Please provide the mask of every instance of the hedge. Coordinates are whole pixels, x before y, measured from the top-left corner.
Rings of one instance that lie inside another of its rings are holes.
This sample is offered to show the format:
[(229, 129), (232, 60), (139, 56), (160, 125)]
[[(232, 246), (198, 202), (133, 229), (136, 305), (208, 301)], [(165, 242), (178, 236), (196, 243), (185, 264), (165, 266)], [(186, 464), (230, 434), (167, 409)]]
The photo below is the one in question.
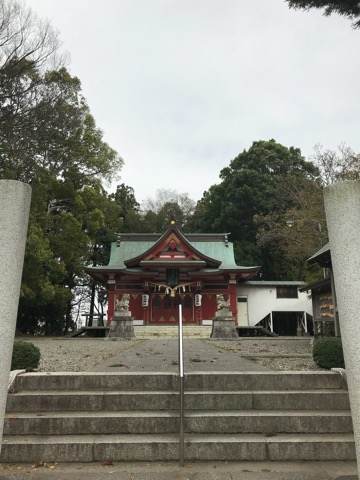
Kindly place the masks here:
[(35, 369), (38, 367), (40, 359), (40, 349), (33, 344), (29, 342), (21, 341), (15, 341), (13, 349), (11, 369), (12, 370), (24, 369), (29, 370)]
[(345, 368), (342, 344), (340, 337), (321, 337), (314, 340), (313, 351), (313, 358), (315, 362), (319, 367), (328, 369), (335, 368)]

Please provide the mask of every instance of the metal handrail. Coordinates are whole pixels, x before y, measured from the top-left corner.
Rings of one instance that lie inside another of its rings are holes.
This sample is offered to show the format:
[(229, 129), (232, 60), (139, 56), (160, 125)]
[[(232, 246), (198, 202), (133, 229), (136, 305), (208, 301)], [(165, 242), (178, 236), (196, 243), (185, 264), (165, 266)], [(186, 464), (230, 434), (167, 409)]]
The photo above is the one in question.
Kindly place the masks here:
[[(182, 467), (184, 464), (184, 366), (183, 343), (183, 327), (182, 304), (179, 302), (179, 321), (178, 325), (179, 349), (179, 394), (180, 406), (179, 419), (180, 423), (179, 432), (179, 462)], [(171, 297), (175, 297), (177, 293), (181, 291), (185, 292), (188, 287), (190, 290), (192, 286), (196, 284), (196, 282), (190, 282), (177, 285), (172, 287), (169, 285), (161, 283), (154, 283), (152, 282), (148, 284), (153, 286), (160, 291), (164, 289), (166, 295), (170, 294)]]
[(183, 343), (183, 330), (182, 309), (182, 305), (180, 302), (179, 307), (179, 323), (178, 334), (179, 340), (179, 386), (180, 408), (180, 416), (179, 421), (180, 425), (179, 430), (179, 462), (180, 466), (184, 466), (184, 366)]

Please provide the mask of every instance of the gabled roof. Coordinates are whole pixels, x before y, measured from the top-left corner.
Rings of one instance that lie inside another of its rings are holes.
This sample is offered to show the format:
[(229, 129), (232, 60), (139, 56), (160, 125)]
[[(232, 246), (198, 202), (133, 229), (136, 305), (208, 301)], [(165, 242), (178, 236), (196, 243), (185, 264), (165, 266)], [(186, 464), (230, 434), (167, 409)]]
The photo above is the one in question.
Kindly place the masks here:
[[(228, 233), (205, 234), (187, 233), (183, 234), (189, 243), (193, 248), (204, 256), (214, 259), (220, 262), (219, 266), (215, 269), (224, 270), (246, 270), (253, 271), (254, 269), (259, 270), (259, 266), (254, 267), (240, 266), (235, 263), (233, 244), (227, 240)], [(120, 235), (118, 242), (113, 242), (111, 246), (110, 260), (107, 266), (94, 268), (121, 270), (127, 268), (126, 261), (141, 256), (150, 249), (159, 239), (163, 235), (159, 234), (130, 234), (126, 233)]]
[[(170, 225), (169, 227), (149, 248), (138, 255), (124, 260), (124, 264), (128, 267), (135, 267), (142, 264), (144, 265), (154, 263), (165, 264), (170, 262), (164, 258), (167, 256), (163, 254), (163, 258), (157, 259), (152, 258), (152, 254), (155, 254), (161, 246), (165, 246), (166, 241), (171, 238), (175, 241), (178, 240), (183, 247), (187, 248), (192, 255), (191, 263), (197, 263), (202, 266), (206, 267), (218, 267), (221, 265), (221, 261), (211, 257), (198, 250), (186, 237), (176, 225)], [(180, 264), (183, 263), (189, 263), (189, 260), (179, 259), (175, 261)]]
[[(113, 275), (117, 273), (126, 275), (145, 276), (153, 275), (153, 271), (160, 267), (167, 267), (174, 268), (176, 264), (183, 270), (187, 271), (190, 276), (202, 275), (211, 276), (221, 274), (238, 274), (243, 278), (253, 278), (262, 267), (256, 266), (240, 266), (235, 263), (233, 244), (229, 242), (227, 233), (204, 234), (194, 233), (186, 234), (173, 225), (163, 234), (135, 234), (124, 233), (119, 236), (117, 242), (112, 242), (109, 263), (105, 266), (90, 266), (86, 268), (88, 273), (102, 282), (108, 274)], [(166, 258), (168, 253), (174, 253), (174, 250), (169, 251), (170, 242), (173, 238), (176, 234), (177, 249), (175, 249), (177, 258)]]

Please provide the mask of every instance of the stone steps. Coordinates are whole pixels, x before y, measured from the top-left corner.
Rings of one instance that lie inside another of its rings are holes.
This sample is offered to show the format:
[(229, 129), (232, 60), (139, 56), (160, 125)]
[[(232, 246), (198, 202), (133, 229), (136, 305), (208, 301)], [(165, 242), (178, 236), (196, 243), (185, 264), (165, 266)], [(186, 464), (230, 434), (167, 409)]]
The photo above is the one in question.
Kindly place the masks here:
[[(173, 391), (79, 391), (70, 390), (68, 391), (25, 391), (8, 395), (7, 408), (8, 412), (40, 411), (44, 412), (69, 411), (93, 411), (170, 410), (178, 410), (179, 404), (178, 393)], [(342, 389), (330, 390), (256, 391), (197, 391), (185, 392), (185, 410), (232, 410), (236, 409), (247, 410), (287, 410), (291, 409), (306, 410), (349, 410), (349, 400), (347, 391)]]
[[(3, 445), (0, 460), (4, 462), (35, 462), (152, 461), (177, 460), (179, 452), (178, 379), (174, 373), (120, 373), (25, 373), (16, 378), (13, 392), (8, 395)], [(197, 372), (187, 374), (185, 380), (185, 457), (187, 461), (246, 461), (355, 460), (355, 455), (348, 395), (341, 376), (332, 372)]]
[[(134, 330), (136, 338), (145, 338), (168, 337), (178, 337), (178, 325), (143, 325), (145, 326), (134, 325)], [(202, 338), (209, 338), (212, 330), (212, 326), (198, 325), (183, 325), (183, 337)]]
[[(178, 391), (178, 375), (171, 372), (119, 372), (115, 373), (109, 372), (84, 372), (78, 373), (68, 372), (40, 373), (29, 373), (16, 377), (16, 391), (27, 390), (37, 391), (50, 390), (58, 391), (67, 390), (97, 390), (140, 391)], [(286, 391), (290, 390), (333, 389), (340, 389), (344, 387), (342, 376), (336, 373), (325, 371), (303, 371), (297, 372), (275, 371), (267, 371), (263, 372), (192, 372), (186, 374), (185, 387), (186, 391), (250, 391), (279, 390)]]
[[(1, 456), (2, 462), (24, 462), (31, 463), (35, 461), (52, 462), (99, 462), (109, 460), (118, 462), (151, 461), (173, 461), (178, 459), (178, 437), (174, 435), (80, 435), (32, 436), (6, 436), (4, 440)], [(253, 434), (205, 435), (196, 434), (185, 436), (185, 457), (187, 461), (312, 461), (346, 461), (355, 459), (354, 443), (352, 434), (310, 434), (305, 435), (283, 434), (274, 436), (258, 435)]]
[[(61, 412), (15, 413), (7, 414), (5, 418), (4, 435), (68, 435), (91, 434), (128, 434), (172, 433), (176, 434), (179, 430), (179, 421), (177, 412), (158, 411), (94, 412)], [(185, 432), (190, 433), (261, 433), (265, 434), (292, 433), (352, 433), (352, 419), (349, 411), (321, 412), (315, 411), (197, 411), (186, 413), (184, 424)]]

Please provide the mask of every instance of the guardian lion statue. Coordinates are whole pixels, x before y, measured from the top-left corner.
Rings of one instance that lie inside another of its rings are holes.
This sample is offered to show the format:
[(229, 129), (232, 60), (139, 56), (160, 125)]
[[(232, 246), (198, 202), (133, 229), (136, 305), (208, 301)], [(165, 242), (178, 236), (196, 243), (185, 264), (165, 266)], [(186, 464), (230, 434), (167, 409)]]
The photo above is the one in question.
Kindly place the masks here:
[(122, 299), (117, 299), (116, 302), (115, 308), (116, 312), (118, 312), (123, 316), (129, 315), (129, 310), (130, 294), (123, 294), (121, 298)]
[(217, 307), (217, 311), (224, 309), (229, 309), (230, 307), (230, 300), (225, 300), (225, 298), (223, 294), (217, 294), (216, 297)]

